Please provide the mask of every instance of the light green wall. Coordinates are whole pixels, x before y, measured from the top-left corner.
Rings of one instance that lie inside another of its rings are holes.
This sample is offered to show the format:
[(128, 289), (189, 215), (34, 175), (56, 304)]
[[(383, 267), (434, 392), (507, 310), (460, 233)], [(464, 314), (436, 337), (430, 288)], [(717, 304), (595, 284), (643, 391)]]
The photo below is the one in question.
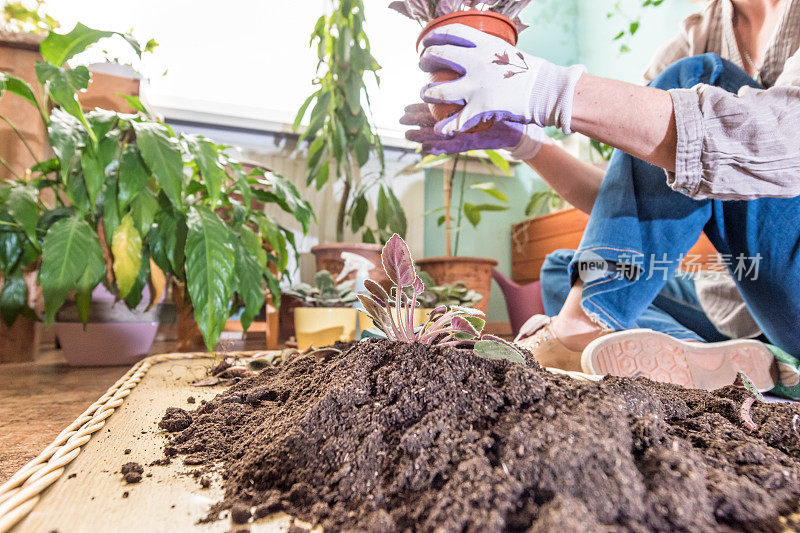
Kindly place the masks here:
[[(632, 16), (642, 14), (641, 30), (629, 42), (632, 52), (619, 54), (619, 42), (612, 42), (613, 37), (626, 23), (624, 18), (606, 16), (617, 0), (536, 0), (522, 17), (531, 27), (521, 35), (519, 47), (559, 64), (583, 63), (595, 74), (639, 83), (642, 74), (654, 52), (677, 33), (680, 21), (688, 14), (702, 7), (691, 0), (668, 0), (664, 6), (642, 10), (636, 8), (642, 0), (620, 0), (620, 6)], [(491, 257), (499, 261), (499, 269), (506, 274), (510, 273), (511, 242), (510, 225), (525, 219), (524, 210), (531, 192), (544, 186), (542, 181), (526, 165), (515, 167), (515, 178), (497, 178), (498, 185), (509, 197), (512, 205), (508, 211), (500, 213), (487, 213), (477, 230), (467, 224), (462, 233), (459, 254)], [(425, 256), (430, 257), (444, 255), (444, 231), (435, 224), (441, 212), (430, 213), (443, 205), (442, 171), (427, 171), (425, 190), (425, 219)], [(494, 283), (488, 320), (497, 321), (507, 320), (504, 300), (498, 287)], [(481, 192), (468, 191), (467, 200), (484, 201)], [(487, 178), (486, 176), (472, 175), (467, 178), (471, 184)]]

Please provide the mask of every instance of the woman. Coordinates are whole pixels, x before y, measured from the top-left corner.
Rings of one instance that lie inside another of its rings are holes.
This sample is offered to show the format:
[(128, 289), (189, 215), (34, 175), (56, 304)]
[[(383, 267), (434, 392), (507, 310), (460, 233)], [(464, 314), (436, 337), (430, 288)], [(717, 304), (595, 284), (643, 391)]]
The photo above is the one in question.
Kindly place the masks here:
[[(516, 49), (498, 39), (461, 25), (447, 26), (427, 36), (420, 64), (423, 71), (451, 68), (463, 75), (456, 81), (426, 85), (422, 93), (425, 102), (466, 104), (462, 112), (433, 126), (420, 107), (411, 107), (405, 121), (423, 126), (407, 135), (433, 153), (449, 153), (471, 149), (511, 147), (511, 155), (525, 161), (567, 200), (592, 215), (578, 252), (562, 260), (563, 307), (553, 319), (536, 317), (528, 324), (528, 338), (523, 341), (543, 364), (593, 372), (648, 376), (689, 386), (712, 388), (730, 383), (738, 370), (744, 370), (762, 390), (772, 388), (779, 375), (773, 354), (788, 364), (787, 385), (797, 382), (796, 363), (785, 352), (800, 354), (800, 134), (800, 0), (711, 0), (703, 13), (688, 17), (679, 36), (660, 51), (647, 73), (649, 88), (590, 75), (583, 66), (561, 67)], [(748, 268), (734, 271), (739, 291), (758, 327), (775, 347), (749, 340), (717, 345), (696, 342), (706, 339), (673, 319), (670, 332), (647, 316), (659, 310), (652, 305), (673, 280), (674, 269), (704, 230), (720, 253), (749, 262)], [(618, 148), (605, 175), (547, 142), (540, 127), (557, 126), (566, 133), (577, 132)], [(463, 133), (485, 118), (498, 121), (490, 131), (474, 134)], [(524, 67), (512, 67), (505, 58), (522, 53)], [(629, 331), (645, 325), (657, 331)]]

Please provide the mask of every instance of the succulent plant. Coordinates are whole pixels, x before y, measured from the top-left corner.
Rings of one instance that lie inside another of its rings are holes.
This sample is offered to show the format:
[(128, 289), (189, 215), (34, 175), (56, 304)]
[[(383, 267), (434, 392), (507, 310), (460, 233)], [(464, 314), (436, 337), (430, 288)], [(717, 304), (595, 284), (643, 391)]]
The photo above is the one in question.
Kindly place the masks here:
[[(444, 346), (472, 347), (478, 356), (491, 359), (503, 359), (524, 363), (524, 358), (519, 350), (511, 344), (497, 337), (482, 333), (486, 322), (484, 313), (480, 310), (454, 305), (440, 305), (431, 312), (425, 325), (415, 327), (413, 317), (418, 297), (424, 290), (423, 282), (415, 271), (414, 262), (406, 244), (399, 235), (394, 234), (383, 248), (381, 256), (384, 269), (389, 279), (394, 285), (389, 292), (372, 280), (365, 280), (366, 293), (359, 293), (358, 297), (370, 317), (388, 339), (402, 342)], [(408, 288), (411, 292), (411, 297), (405, 293)], [(388, 312), (394, 306), (394, 313)]]
[(357, 297), (353, 290), (355, 284), (351, 281), (342, 282), (337, 285), (329, 272), (325, 270), (317, 272), (315, 276), (314, 286), (304, 283), (297, 284), (285, 294), (294, 297), (304, 302), (307, 306), (314, 307), (350, 307), (357, 302)]
[(474, 290), (468, 288), (465, 282), (459, 281), (449, 284), (437, 284), (429, 274), (425, 272), (419, 272), (418, 275), (423, 283), (424, 291), (417, 296), (417, 301), (422, 308), (434, 308), (440, 305), (465, 307), (472, 308), (482, 299), (482, 294)]
[(519, 14), (530, 4), (531, 0), (398, 0), (390, 3), (389, 7), (412, 19), (417, 21), (423, 26), (438, 17), (464, 10), (470, 10), (490, 11), (507, 16), (515, 22), (519, 31), (522, 31), (528, 27), (519, 19)]

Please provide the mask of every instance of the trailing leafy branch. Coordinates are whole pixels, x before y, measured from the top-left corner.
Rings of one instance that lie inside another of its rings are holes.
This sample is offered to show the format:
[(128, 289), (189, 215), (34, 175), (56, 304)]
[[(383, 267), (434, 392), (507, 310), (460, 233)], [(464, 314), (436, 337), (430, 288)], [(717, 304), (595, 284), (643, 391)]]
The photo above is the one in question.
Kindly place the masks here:
[[(405, 234), (407, 224), (405, 215), (398, 199), (384, 181), (385, 164), (382, 144), (369, 118), (369, 97), (364, 78), (371, 72), (379, 85), (379, 65), (371, 53), (369, 40), (365, 30), (365, 14), (362, 0), (335, 0), (332, 13), (319, 17), (311, 37), (311, 44), (316, 43), (318, 62), (315, 84), (318, 88), (303, 104), (297, 114), (293, 127), (296, 132), (308, 114), (309, 123), (298, 142), (308, 141), (307, 160), (307, 183), (321, 189), (330, 181), (342, 181), (342, 193), (336, 218), (336, 239), (343, 242), (346, 225), (355, 233), (365, 229), (363, 240), (370, 242), (387, 237), (393, 232)], [(365, 227), (369, 206), (367, 195), (374, 186), (379, 186), (379, 199), (376, 212), (379, 227), (370, 229)], [(362, 176), (361, 169), (375, 153), (381, 169), (371, 181)]]
[[(4, 281), (0, 297), (0, 312), (8, 325), (21, 314), (29, 314), (27, 287), (20, 281), (25, 273), (37, 270), (45, 304), (45, 321), (51, 321), (66, 299), (72, 295), (85, 322), (94, 288), (102, 282), (131, 308), (139, 305), (145, 285), (150, 283), (154, 297), (162, 293), (166, 275), (185, 286), (208, 350), (214, 349), (233, 306), (243, 305), (242, 323), (246, 330), (265, 302), (265, 286), (280, 303), (279, 277), (285, 270), (294, 246), (294, 233), (276, 222), (257, 202), (291, 213), (306, 233), (315, 215), (291, 183), (276, 175), (258, 169), (245, 174), (240, 163), (230, 157), (225, 147), (199, 135), (176, 134), (169, 126), (147, 115), (136, 97), (127, 98), (138, 114), (124, 114), (98, 109), (84, 113), (76, 94), (87, 87), (91, 76), (84, 66), (67, 69), (63, 63), (99, 40), (114, 34), (78, 25), (68, 34), (50, 34), (41, 44), (42, 61), (35, 65), (44, 100), (39, 102), (29, 84), (6, 73), (0, 74), (0, 97), (19, 96), (42, 116), (55, 157), (32, 165), (27, 182), (0, 181), (0, 272)], [(54, 204), (44, 204), (42, 191), (47, 191)], [(137, 42), (126, 36), (138, 54), (141, 50)]]
[[(637, 33), (641, 27), (641, 15), (635, 16), (629, 15), (622, 7), (621, 1), (618, 0), (614, 3), (613, 10), (606, 14), (606, 18), (622, 18), (625, 22), (625, 26), (614, 36), (613, 40), (620, 43), (619, 52), (621, 54), (630, 52), (630, 41)], [(661, 6), (665, 0), (639, 0), (641, 9)]]

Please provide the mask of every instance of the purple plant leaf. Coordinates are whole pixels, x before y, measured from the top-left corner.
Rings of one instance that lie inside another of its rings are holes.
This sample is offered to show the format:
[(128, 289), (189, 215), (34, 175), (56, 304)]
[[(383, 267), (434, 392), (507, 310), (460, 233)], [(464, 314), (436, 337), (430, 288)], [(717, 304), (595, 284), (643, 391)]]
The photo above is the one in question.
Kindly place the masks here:
[(377, 302), (385, 306), (388, 305), (390, 299), (389, 296), (382, 286), (372, 280), (368, 279), (364, 281), (365, 287)]
[(511, 62), (510, 61), (507, 51), (502, 54), (495, 54), (496, 58), (498, 58), (491, 62), (498, 65), (507, 65)]
[(395, 1), (390, 3), (388, 7), (402, 14), (407, 17), (412, 19), (416, 19), (416, 18), (405, 1)]
[(513, 19), (513, 23), (514, 22), (517, 29), (518, 33), (521, 33), (529, 28), (530, 26), (522, 22), (522, 20), (518, 17)]
[(483, 318), (487, 315), (478, 309), (469, 307), (453, 305), (448, 309), (461, 315), (481, 317)]
[(416, 296), (424, 291), (424, 284), (420, 277), (416, 277), (415, 282), (414, 280), (413, 289)]
[(400, 288), (412, 286), (417, 278), (413, 262), (408, 247), (404, 241), (398, 234), (394, 234), (385, 245), (382, 251), (381, 256), (383, 266), (388, 278)]
[(446, 15), (461, 10), (464, 4), (464, 0), (439, 0), (438, 4), (436, 8), (436, 13), (437, 17)]
[(510, 78), (516, 75), (517, 73), (512, 71), (508, 71), (504, 76), (505, 80), (506, 79)]
[(469, 321), (461, 317), (455, 316), (451, 321), (451, 328), (455, 330), (460, 333), (470, 334), (473, 337), (478, 337), (480, 334)]

